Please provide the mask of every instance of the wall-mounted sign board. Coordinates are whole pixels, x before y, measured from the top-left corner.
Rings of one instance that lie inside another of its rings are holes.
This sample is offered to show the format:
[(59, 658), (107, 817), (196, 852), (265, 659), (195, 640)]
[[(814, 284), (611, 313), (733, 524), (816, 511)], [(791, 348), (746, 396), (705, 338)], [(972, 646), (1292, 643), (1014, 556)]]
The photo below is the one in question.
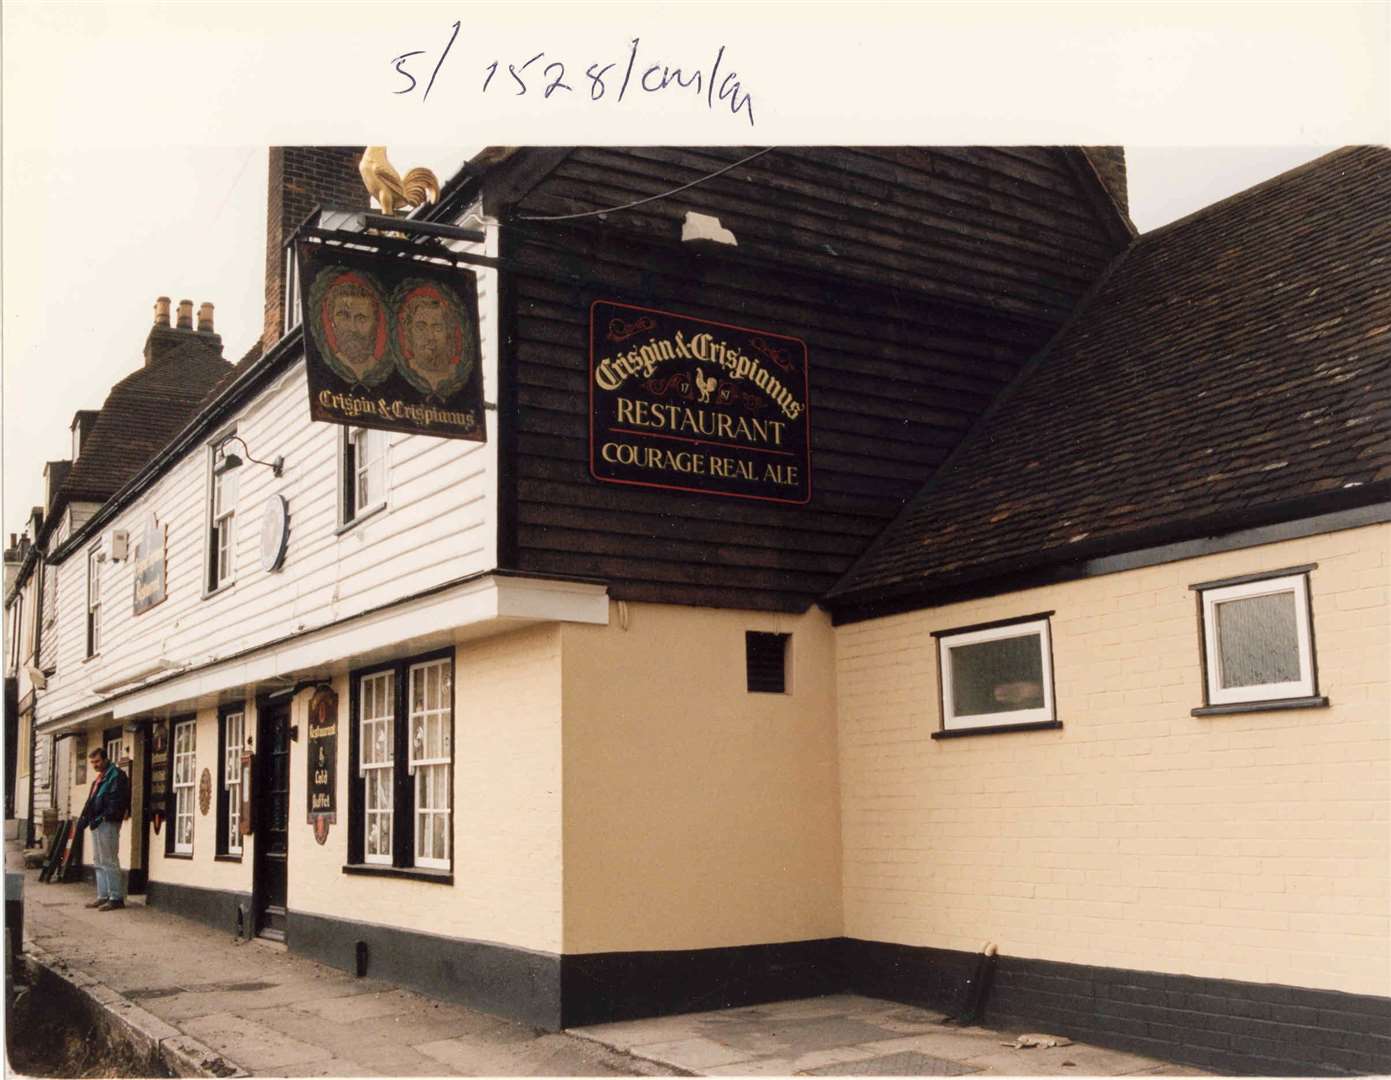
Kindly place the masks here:
[(145, 518), (134, 546), (133, 573), (133, 615), (139, 615), (164, 601), (167, 595), (167, 526), (158, 521), (154, 512), (150, 511)]
[(590, 305), (590, 471), (598, 481), (802, 505), (812, 497), (806, 344), (801, 339), (773, 332), (699, 319), (660, 310), (601, 300)]
[(300, 241), (297, 248), (311, 417), (319, 421), (486, 442), (476, 279), (471, 271), (387, 255), (348, 251), (338, 246)]

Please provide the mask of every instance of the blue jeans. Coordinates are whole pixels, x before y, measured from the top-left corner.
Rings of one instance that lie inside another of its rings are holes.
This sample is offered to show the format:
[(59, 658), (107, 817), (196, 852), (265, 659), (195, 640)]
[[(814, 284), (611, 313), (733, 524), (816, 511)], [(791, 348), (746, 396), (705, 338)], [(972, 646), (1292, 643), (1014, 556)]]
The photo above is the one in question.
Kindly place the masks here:
[(97, 897), (120, 901), (124, 901), (124, 890), (117, 852), (120, 829), (120, 822), (105, 821), (91, 829)]

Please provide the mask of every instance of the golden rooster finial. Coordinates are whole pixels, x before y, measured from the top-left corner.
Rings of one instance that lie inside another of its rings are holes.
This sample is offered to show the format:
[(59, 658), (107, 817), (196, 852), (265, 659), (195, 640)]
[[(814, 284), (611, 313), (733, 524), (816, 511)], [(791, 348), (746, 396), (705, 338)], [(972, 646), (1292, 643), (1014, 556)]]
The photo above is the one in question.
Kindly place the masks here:
[(404, 212), (428, 203), (434, 204), (438, 200), (440, 189), (435, 173), (423, 167), (412, 168), (402, 178), (388, 161), (385, 147), (369, 145), (364, 152), (359, 167), (361, 177), (370, 196), (376, 199), (385, 215), (395, 215), (398, 209)]

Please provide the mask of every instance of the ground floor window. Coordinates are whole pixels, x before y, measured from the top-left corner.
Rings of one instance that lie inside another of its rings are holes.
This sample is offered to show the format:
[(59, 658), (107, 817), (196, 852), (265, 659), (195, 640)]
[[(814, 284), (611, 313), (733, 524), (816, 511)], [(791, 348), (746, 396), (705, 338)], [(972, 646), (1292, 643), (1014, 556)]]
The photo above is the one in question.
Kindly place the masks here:
[(354, 673), (351, 688), (349, 862), (366, 866), (448, 870), (452, 862), (453, 651), (405, 660)]
[(172, 786), (174, 806), (172, 836), (173, 840), (172, 851), (177, 854), (191, 854), (193, 850), (196, 772), (196, 725), (194, 720), (175, 723), (173, 743)]
[(942, 721), (943, 733), (1056, 724), (1053, 696), (1051, 638), (1047, 614), (936, 632), (939, 649)]
[(242, 774), (241, 755), (245, 748), (246, 716), (242, 705), (222, 710), (219, 725), (219, 750), (218, 855), (241, 856), (243, 849), (241, 829), (242, 789)]
[(1203, 647), (1206, 705), (1215, 707), (1308, 701), (1318, 695), (1309, 590), (1309, 566), (1193, 585), (1198, 594)]

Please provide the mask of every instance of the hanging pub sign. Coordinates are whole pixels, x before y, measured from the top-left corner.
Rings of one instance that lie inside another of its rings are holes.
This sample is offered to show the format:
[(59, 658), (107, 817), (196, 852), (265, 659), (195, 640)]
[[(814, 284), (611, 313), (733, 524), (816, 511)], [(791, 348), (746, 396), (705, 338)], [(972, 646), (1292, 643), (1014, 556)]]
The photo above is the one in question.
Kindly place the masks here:
[(793, 337), (609, 301), (595, 301), (590, 308), (590, 470), (598, 481), (794, 504), (807, 504), (811, 495), (806, 343)]
[(317, 421), (486, 442), (476, 279), (471, 271), (411, 260), (347, 251), (340, 247), (300, 241), (297, 248), (311, 417)]
[(133, 615), (139, 615), (163, 602), (166, 597), (167, 575), (167, 526), (160, 524), (152, 510), (146, 516), (134, 546), (133, 573)]
[(330, 825), (336, 823), (336, 772), (338, 737), (337, 725), (338, 705), (338, 693), (327, 687), (320, 687), (311, 700), (309, 708), (308, 773), (307, 793), (308, 805), (308, 823), (313, 826), (316, 841), (321, 845), (326, 842)]
[(155, 834), (159, 833), (165, 814), (169, 790), (169, 726), (167, 721), (159, 720), (152, 724), (150, 734), (150, 795), (149, 799), (150, 819), (153, 823)]

